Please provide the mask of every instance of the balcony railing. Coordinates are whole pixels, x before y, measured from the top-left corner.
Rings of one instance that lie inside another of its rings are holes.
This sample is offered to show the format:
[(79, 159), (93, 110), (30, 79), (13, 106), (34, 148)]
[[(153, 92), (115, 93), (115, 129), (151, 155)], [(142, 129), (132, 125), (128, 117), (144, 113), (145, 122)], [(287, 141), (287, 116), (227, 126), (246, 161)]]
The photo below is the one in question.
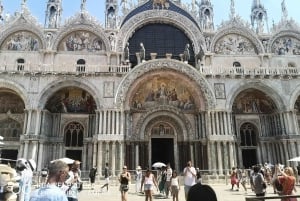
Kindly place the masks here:
[(117, 73), (124, 74), (129, 72), (132, 66), (128, 65), (87, 65), (77, 64), (73, 65), (67, 64), (56, 65), (40, 64), (28, 64), (24, 63), (26, 64), (22, 64), (22, 68), (20, 68), (20, 64), (2, 65), (0, 63), (0, 71), (1, 73), (5, 72), (16, 73), (26, 73), (30, 72), (37, 73), (54, 73), (52, 74), (61, 73), (72, 73), (76, 74), (81, 73)]
[(300, 74), (300, 68), (290, 67), (239, 67), (223, 67), (213, 68), (210, 66), (204, 66), (199, 69), (201, 74), (214, 76), (218, 75), (239, 76), (299, 76)]

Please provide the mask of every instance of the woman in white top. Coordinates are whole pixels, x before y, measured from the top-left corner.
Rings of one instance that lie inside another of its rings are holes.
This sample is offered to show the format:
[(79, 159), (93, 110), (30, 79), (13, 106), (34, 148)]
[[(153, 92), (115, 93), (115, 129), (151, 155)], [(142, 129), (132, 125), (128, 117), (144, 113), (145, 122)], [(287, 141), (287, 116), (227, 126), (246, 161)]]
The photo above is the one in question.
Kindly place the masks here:
[(156, 179), (154, 175), (155, 174), (152, 174), (150, 169), (147, 169), (145, 175), (143, 177), (141, 184), (141, 191), (144, 184), (145, 200), (146, 201), (152, 201), (153, 198), (152, 197), (153, 190), (154, 186), (152, 185), (156, 185), (155, 186), (158, 191), (158, 187)]
[(173, 201), (178, 201), (178, 196), (180, 188), (178, 176), (177, 178), (177, 172), (174, 170), (172, 174), (171, 181), (171, 192), (173, 197)]

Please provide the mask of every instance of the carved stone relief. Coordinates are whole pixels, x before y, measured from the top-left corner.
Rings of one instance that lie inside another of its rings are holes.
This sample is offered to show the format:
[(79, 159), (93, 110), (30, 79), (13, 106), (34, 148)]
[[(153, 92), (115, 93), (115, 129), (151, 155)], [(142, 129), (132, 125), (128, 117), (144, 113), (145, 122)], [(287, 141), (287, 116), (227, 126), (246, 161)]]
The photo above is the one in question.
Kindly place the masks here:
[(284, 36), (286, 37), (281, 37), (275, 40), (273, 44), (272, 45), (272, 53), (274, 53), (278, 55), (300, 55), (300, 40), (296, 38), (292, 37)]
[(253, 45), (250, 40), (243, 36), (236, 34), (229, 34), (219, 39), (216, 44), (214, 48), (214, 52), (217, 54), (234, 55), (247, 55), (256, 54), (257, 50), (256, 52), (254, 45)]

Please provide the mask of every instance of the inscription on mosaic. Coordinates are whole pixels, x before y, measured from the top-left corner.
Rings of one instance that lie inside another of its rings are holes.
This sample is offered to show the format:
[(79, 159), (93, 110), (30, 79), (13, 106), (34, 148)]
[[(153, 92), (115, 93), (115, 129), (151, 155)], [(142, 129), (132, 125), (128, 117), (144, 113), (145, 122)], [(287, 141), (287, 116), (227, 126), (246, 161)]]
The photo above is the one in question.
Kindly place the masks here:
[(73, 32), (64, 38), (60, 44), (59, 49), (61, 51), (85, 51), (90, 52), (101, 51), (105, 51), (105, 46), (103, 41), (101, 38), (90, 32), (84, 31), (75, 31), (77, 32)]
[(95, 113), (96, 105), (94, 100), (92, 96), (87, 92), (83, 90), (78, 88), (73, 87), (75, 88), (69, 87), (71, 88), (65, 88), (61, 90), (56, 93), (47, 101), (46, 105), (46, 109), (53, 113)]
[(291, 37), (281, 37), (274, 42), (272, 46), (272, 53), (274, 53), (278, 55), (300, 55), (300, 42), (298, 39)]
[(230, 55), (238, 54), (239, 55), (246, 55), (257, 54), (254, 45), (252, 44), (250, 40), (243, 36), (236, 34), (228, 34), (217, 41), (217, 42), (214, 49), (215, 53), (219, 54)]
[(40, 46), (40, 43), (37, 37), (37, 36), (32, 33), (24, 31), (19, 31), (21, 32), (17, 32), (9, 36), (4, 42), (1, 49), (15, 51), (38, 51)]

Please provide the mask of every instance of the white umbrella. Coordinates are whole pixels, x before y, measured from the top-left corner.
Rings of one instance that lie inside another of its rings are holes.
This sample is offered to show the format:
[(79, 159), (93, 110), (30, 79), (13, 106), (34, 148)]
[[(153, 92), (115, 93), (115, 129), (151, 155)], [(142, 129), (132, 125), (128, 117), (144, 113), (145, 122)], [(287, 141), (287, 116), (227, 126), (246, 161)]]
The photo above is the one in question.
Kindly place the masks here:
[(300, 157), (296, 157), (294, 158), (287, 160), (289, 161), (296, 162), (300, 162)]
[(161, 162), (155, 162), (152, 166), (152, 167), (157, 168), (166, 167), (166, 164), (165, 164)]
[(68, 164), (73, 164), (74, 160), (66, 157), (64, 158), (56, 159), (51, 161), (51, 163), (55, 162), (56, 161), (62, 161)]

